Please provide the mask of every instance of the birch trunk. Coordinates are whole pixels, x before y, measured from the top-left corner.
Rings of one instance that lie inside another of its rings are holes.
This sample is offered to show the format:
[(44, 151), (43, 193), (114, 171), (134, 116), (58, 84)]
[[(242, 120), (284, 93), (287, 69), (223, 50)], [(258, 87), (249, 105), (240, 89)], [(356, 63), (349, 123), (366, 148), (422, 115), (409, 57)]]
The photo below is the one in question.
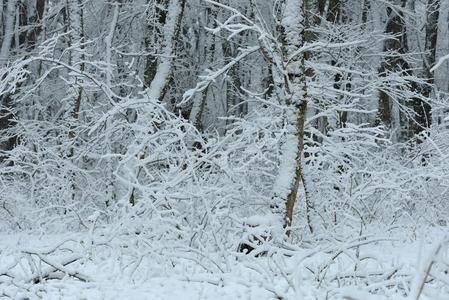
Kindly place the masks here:
[(299, 188), (302, 178), (301, 158), (303, 154), (304, 146), (304, 130), (305, 118), (307, 107), (307, 94), (305, 60), (304, 53), (294, 55), (303, 45), (304, 41), (305, 23), (305, 3), (301, 0), (285, 0), (284, 11), (282, 20), (283, 40), (284, 53), (290, 60), (286, 65), (286, 74), (284, 78), (285, 86), (285, 95), (287, 107), (286, 119), (288, 131), (286, 137), (286, 141), (282, 148), (282, 155), (280, 169), (277, 180), (274, 187), (274, 193), (276, 197), (285, 202), (285, 207), (284, 226), (287, 236), (291, 236), (291, 227), (293, 219), (293, 214)]
[(8, 62), (9, 54), (11, 47), (12, 42), (14, 35), (14, 26), (15, 20), (16, 4), (16, 0), (8, 0), (6, 10), (6, 14), (4, 27), (4, 31), (2, 45), (0, 51), (0, 66), (6, 66)]

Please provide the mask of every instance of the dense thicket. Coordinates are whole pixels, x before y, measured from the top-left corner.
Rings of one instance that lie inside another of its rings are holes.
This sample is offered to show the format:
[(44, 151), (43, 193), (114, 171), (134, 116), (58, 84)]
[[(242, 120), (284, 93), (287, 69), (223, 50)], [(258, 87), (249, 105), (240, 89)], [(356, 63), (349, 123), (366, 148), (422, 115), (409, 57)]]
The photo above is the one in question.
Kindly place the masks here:
[[(211, 273), (230, 265), (226, 253), (253, 250), (254, 255), (280, 252), (287, 256), (330, 240), (332, 245), (358, 235), (358, 242), (369, 243), (369, 228), (390, 230), (396, 226), (446, 226), (449, 215), (449, 177), (448, 28), (449, 2), (437, 0), (242, 0), (0, 0), (0, 228), (4, 231), (30, 231), (53, 232), (80, 231), (99, 232), (98, 248), (107, 245), (130, 256), (130, 278), (141, 265), (145, 251), (175, 267), (172, 256), (187, 257)], [(421, 296), (419, 279), (413, 292), (395, 284), (402, 294)], [(337, 257), (343, 252), (332, 246), (320, 247), (324, 253)], [(354, 270), (362, 264), (357, 245)]]
[(89, 227), (91, 222), (117, 226), (120, 232), (143, 233), (155, 240), (172, 240), (173, 244), (206, 251), (236, 250), (244, 232), (261, 230), (258, 239), (283, 242), (285, 232), (295, 241), (304, 236), (315, 237), (349, 227), (357, 232), (373, 223), (386, 225), (408, 223), (445, 224), (448, 217), (449, 155), (447, 54), (449, 45), (447, 20), (449, 7), (447, 1), (431, 0), (295, 0), (274, 1), (260, 0), (139, 0), (91, 1), (2, 0), (0, 4), (0, 89), (1, 109), (0, 226), (6, 230), (62, 230)]

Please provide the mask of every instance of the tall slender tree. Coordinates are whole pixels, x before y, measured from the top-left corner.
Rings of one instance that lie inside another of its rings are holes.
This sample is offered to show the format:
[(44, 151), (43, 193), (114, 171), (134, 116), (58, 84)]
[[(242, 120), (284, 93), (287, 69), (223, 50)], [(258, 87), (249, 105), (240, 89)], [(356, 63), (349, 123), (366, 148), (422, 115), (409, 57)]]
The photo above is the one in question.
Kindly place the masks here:
[(290, 166), (281, 166), (281, 168), (287, 167), (293, 172), (286, 178), (282, 178), (284, 170), (281, 170), (281, 178), (277, 180), (286, 180), (284, 195), (281, 195), (285, 202), (286, 207), (285, 218), (286, 235), (290, 237), (294, 208), (303, 174), (301, 163), (304, 147), (304, 129), (308, 99), (307, 90), (305, 61), (304, 52), (297, 52), (304, 44), (306, 1), (285, 0), (282, 23), (283, 35), (283, 47), (287, 57), (291, 59), (287, 64), (287, 69), (285, 91), (286, 102), (288, 109), (286, 118), (289, 125), (290, 131), (287, 136), (287, 140), (283, 148), (285, 160)]
[[(406, 8), (407, 0), (397, 0), (393, 2), (391, 7), (387, 5), (387, 20), (384, 32), (390, 36), (385, 40), (383, 49), (386, 53), (385, 59), (382, 63), (379, 71), (381, 76), (384, 77), (393, 72), (397, 72), (402, 74), (405, 76), (410, 75), (411, 71), (408, 63), (404, 57), (409, 51), (407, 39), (407, 30), (403, 10)], [(386, 90), (381, 90), (379, 93), (379, 99), (378, 118), (387, 128), (392, 129), (393, 125), (400, 128), (401, 124), (394, 124), (395, 120), (394, 116), (392, 114), (392, 109), (395, 104)]]
[[(419, 85), (419, 88), (424, 99), (417, 97), (414, 98), (412, 103), (415, 116), (412, 120), (411, 127), (414, 134), (418, 134), (431, 126), (432, 121), (431, 106), (428, 100), (430, 98), (434, 83), (434, 76), (431, 70), (436, 61), (436, 55), (438, 32), (438, 27), (440, 4), (440, 0), (428, 0), (426, 8), (425, 40), (423, 60), (424, 72), (424, 84)], [(419, 137), (418, 142), (422, 140)]]

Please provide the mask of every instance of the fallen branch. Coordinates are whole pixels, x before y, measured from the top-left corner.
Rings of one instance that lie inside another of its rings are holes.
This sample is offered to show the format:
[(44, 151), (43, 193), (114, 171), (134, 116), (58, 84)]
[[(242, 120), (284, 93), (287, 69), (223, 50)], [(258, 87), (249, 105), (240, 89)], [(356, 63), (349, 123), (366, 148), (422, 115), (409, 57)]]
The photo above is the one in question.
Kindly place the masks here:
[(61, 262), (56, 262), (40, 253), (35, 252), (31, 251), (23, 251), (23, 253), (36, 256), (43, 262), (50, 266), (43, 271), (39, 272), (39, 274), (35, 275), (25, 281), (36, 283), (42, 282), (42, 279), (55, 278), (55, 276), (51, 276), (55, 271), (59, 271), (69, 276), (77, 279), (83, 282), (87, 282), (92, 281), (89, 277), (76, 271), (73, 271), (66, 268), (66, 266), (79, 260), (83, 257), (79, 255), (73, 255), (67, 258)]

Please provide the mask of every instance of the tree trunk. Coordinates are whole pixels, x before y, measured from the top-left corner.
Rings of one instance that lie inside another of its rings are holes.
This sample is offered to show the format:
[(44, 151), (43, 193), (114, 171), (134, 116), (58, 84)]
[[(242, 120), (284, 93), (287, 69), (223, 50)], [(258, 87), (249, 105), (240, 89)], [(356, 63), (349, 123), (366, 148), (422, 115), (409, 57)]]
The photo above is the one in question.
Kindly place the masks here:
[[(203, 132), (204, 128), (203, 123), (203, 118), (204, 112), (207, 104), (208, 94), (210, 89), (208, 86), (203, 92), (198, 94), (194, 97), (192, 105), (189, 114), (189, 119), (195, 127), (199, 132)], [(213, 38), (207, 39), (206, 38), (204, 47), (206, 50), (204, 54), (204, 62), (206, 65), (213, 64), (216, 59), (216, 47), (220, 42), (222, 38), (215, 36), (211, 37)], [(210, 15), (209, 18), (210, 22), (214, 22), (218, 17), (217, 10), (206, 11)], [(206, 24), (206, 26), (210, 26), (213, 24)], [(199, 145), (195, 145), (195, 147)], [(197, 61), (200, 62), (200, 60)]]
[[(9, 56), (14, 36), (14, 30), (16, 6), (16, 0), (9, 0), (6, 5), (6, 15), (4, 19), (4, 31), (0, 53), (0, 67), (3, 68), (8, 65)], [(0, 112), (0, 130), (4, 132), (4, 131), (13, 126), (13, 116), (12, 112), (13, 106), (13, 101), (10, 94), (5, 94), (0, 96), (1, 103)], [(0, 143), (0, 150), (9, 150), (13, 149), (15, 143), (15, 139), (7, 137)]]
[(361, 18), (362, 26), (364, 26), (365, 28), (367, 21), (368, 23), (368, 16), (371, 6), (370, 0), (364, 0), (363, 3), (362, 10), (362, 14)]
[[(384, 51), (386, 51), (388, 56), (381, 65), (379, 72), (381, 77), (385, 77), (390, 72), (403, 72), (408, 75), (412, 75), (408, 64), (403, 57), (403, 54), (408, 53), (408, 48), (406, 28), (404, 20), (404, 14), (400, 11), (394, 10), (387, 6), (387, 16), (388, 18), (386, 26), (385, 33), (391, 35), (391, 37), (386, 39), (384, 43)], [(382, 89), (379, 93), (378, 120), (388, 128), (393, 127), (392, 106), (392, 102), (389, 95), (384, 91)], [(406, 7), (407, 0), (401, 0), (401, 4), (402, 8)], [(394, 124), (397, 126), (401, 124)]]
[(332, 23), (338, 22), (340, 16), (341, 10), (340, 8), (341, 4), (340, 0), (329, 0), (329, 5), (326, 20)]
[[(154, 20), (148, 20), (149, 24), (146, 29), (145, 44), (145, 51), (158, 51), (157, 46), (161, 43), (161, 39), (164, 37), (162, 29), (165, 26), (167, 13), (168, 0), (156, 0), (154, 4)], [(149, 88), (156, 74), (157, 64), (158, 66), (158, 61), (156, 57), (150, 55), (147, 56), (145, 68), (144, 73), (144, 84), (146, 88)]]
[[(296, 111), (296, 119), (295, 136), (297, 140), (297, 144), (295, 162), (295, 171), (294, 176), (292, 179), (292, 187), (290, 192), (287, 197), (286, 204), (286, 210), (284, 227), (286, 228), (286, 235), (289, 236), (291, 235), (291, 226), (293, 219), (294, 206), (296, 202), (299, 185), (303, 177), (303, 173), (301, 163), (302, 154), (304, 149), (304, 129), (305, 119), (307, 107), (307, 101), (303, 98), (300, 103), (295, 107)], [(304, 97), (306, 92), (304, 89)]]
[(158, 0), (156, 5), (157, 25), (147, 28), (147, 35), (152, 34), (158, 40), (152, 41), (148, 35), (145, 40), (147, 50), (152, 48), (151, 42), (160, 45), (160, 49), (154, 49), (160, 52), (160, 56), (156, 58), (148, 56), (145, 68), (144, 77), (144, 84), (148, 91), (148, 96), (161, 101), (165, 94), (172, 70), (172, 57), (175, 53), (175, 46), (181, 30), (180, 30), (185, 4), (185, 0), (174, 1)]
[(283, 41), (284, 53), (293, 58), (291, 62), (286, 66), (286, 74), (284, 79), (285, 85), (285, 93), (287, 109), (286, 116), (289, 131), (286, 135), (286, 141), (282, 148), (283, 155), (277, 180), (275, 184), (274, 191), (275, 196), (286, 202), (285, 203), (284, 228), (286, 229), (286, 235), (290, 237), (294, 208), (300, 183), (303, 175), (302, 173), (301, 160), (304, 148), (304, 128), (307, 106), (307, 92), (305, 62), (305, 57), (304, 52), (293, 57), (293, 53), (294, 53), (304, 45), (306, 1), (297, 0), (285, 0), (284, 13), (282, 21)]
[(28, 46), (30, 50), (34, 48), (37, 41), (37, 38), (43, 28), (42, 22), (45, 9), (45, 0), (36, 0), (36, 15), (32, 17), (35, 23), (36, 24), (32, 24), (32, 28), (28, 34), (27, 36), (27, 40)]
[[(42, 21), (45, 8), (45, 0), (36, 0), (36, 10), (31, 15), (29, 10), (28, 3), (15, 0), (9, 0), (6, 4), (6, 13), (3, 24), (3, 5), (4, 1), (0, 1), (0, 13), (2, 17), (0, 19), (0, 36), (2, 36), (0, 54), (0, 67), (7, 66), (11, 53), (21, 50), (27, 53), (31, 52), (35, 47), (37, 38), (42, 29)], [(13, 95), (7, 93), (0, 96), (1, 107), (0, 110), (0, 130), (3, 131), (12, 128), (15, 123), (13, 111), (14, 107)], [(6, 135), (4, 142), (0, 144), (0, 149), (5, 150), (12, 150), (16, 143), (16, 136), (10, 136)], [(16, 88), (21, 85), (19, 83)], [(16, 27), (14, 30), (14, 24)], [(29, 22), (34, 21), (34, 23)]]
[[(145, 40), (145, 46), (147, 51), (152, 49), (151, 44), (153, 42), (150, 37), (151, 33), (155, 35), (157, 40), (156, 50), (160, 51), (160, 56), (156, 59), (151, 56), (147, 57), (144, 73), (144, 85), (149, 98), (162, 101), (167, 89), (172, 70), (172, 57), (175, 53), (176, 40), (178, 39), (185, 5), (185, 0), (156, 0), (156, 12), (157, 22), (147, 28)], [(134, 206), (136, 203), (136, 196), (135, 189), (133, 186), (128, 198), (130, 204)], [(139, 177), (142, 167), (136, 169), (136, 177)], [(144, 153), (140, 159), (145, 158)]]
[[(112, 44), (118, 21), (120, 8), (120, 4), (116, 0), (116, 2), (112, 4), (112, 18), (109, 29), (109, 32), (105, 39), (106, 55), (106, 64), (108, 65), (108, 69), (106, 75), (106, 83), (112, 90), (112, 77), (113, 73), (112, 64)], [(113, 164), (112, 158), (107, 158), (106, 161), (107, 184), (106, 191), (106, 200), (105, 204), (107, 207), (115, 200), (116, 196), (114, 187)], [(110, 138), (112, 125), (112, 121), (109, 117), (106, 123), (106, 139), (107, 143), (106, 148), (107, 153), (109, 154), (113, 153), (113, 146), (111, 143), (112, 138)]]
[(2, 67), (7, 65), (10, 51), (14, 34), (15, 13), (16, 11), (16, 0), (8, 0), (6, 7), (6, 14), (5, 18), (4, 31), (2, 43), (0, 51), (0, 64)]
[[(425, 43), (425, 52), (423, 66), (424, 64), (424, 74), (426, 83), (419, 87), (423, 97), (428, 99), (431, 95), (432, 87), (434, 83), (433, 73), (430, 70), (435, 64), (436, 49), (438, 33), (438, 27), (440, 3), (440, 0), (428, 0), (426, 12), (426, 24), (425, 31), (426, 29)], [(415, 98), (413, 101), (413, 109), (415, 113), (415, 118), (412, 122), (411, 126), (412, 130), (415, 135), (430, 127), (432, 119), (431, 110), (431, 106), (425, 99)], [(422, 142), (419, 137), (416, 142)]]
[[(84, 47), (84, 23), (82, 3), (78, 0), (66, 0), (65, 7), (65, 30), (68, 34), (68, 39), (67, 43), (69, 48), (79, 43), (79, 50), (71, 50), (68, 62), (69, 65), (76, 66), (80, 71), (84, 71), (85, 67), (84, 59), (85, 59), (83, 51)], [(74, 100), (72, 112), (72, 116), (74, 120), (78, 120), (83, 92), (83, 88), (82, 84), (78, 82), (78, 78), (75, 78), (74, 87), (77, 91), (74, 94)], [(74, 133), (71, 130), (70, 134), (72, 138)]]

